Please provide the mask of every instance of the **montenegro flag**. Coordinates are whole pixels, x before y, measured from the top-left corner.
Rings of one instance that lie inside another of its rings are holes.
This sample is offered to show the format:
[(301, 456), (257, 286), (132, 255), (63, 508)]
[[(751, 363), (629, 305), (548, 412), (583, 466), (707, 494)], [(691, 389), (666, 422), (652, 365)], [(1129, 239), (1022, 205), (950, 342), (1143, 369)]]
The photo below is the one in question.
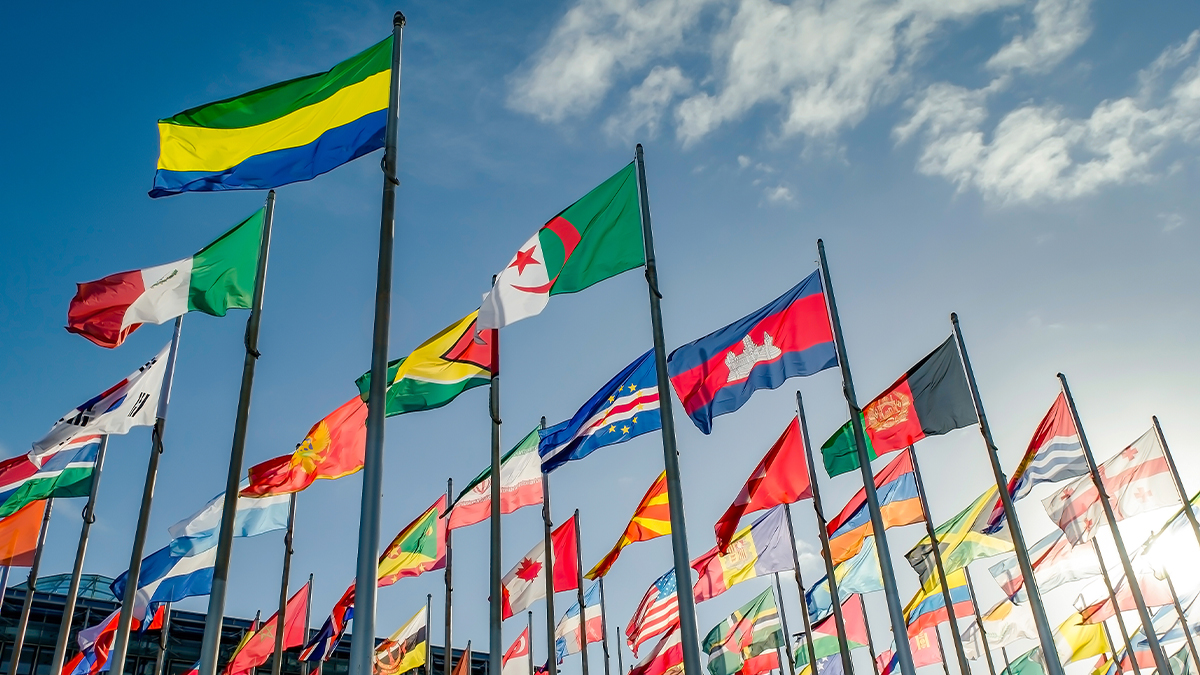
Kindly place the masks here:
[(293, 493), (305, 489), (317, 479), (335, 479), (360, 471), (363, 465), (365, 452), (367, 405), (356, 397), (335, 410), (312, 427), (293, 454), (277, 457), (249, 468), (250, 485), (241, 491), (241, 496), (260, 497)]

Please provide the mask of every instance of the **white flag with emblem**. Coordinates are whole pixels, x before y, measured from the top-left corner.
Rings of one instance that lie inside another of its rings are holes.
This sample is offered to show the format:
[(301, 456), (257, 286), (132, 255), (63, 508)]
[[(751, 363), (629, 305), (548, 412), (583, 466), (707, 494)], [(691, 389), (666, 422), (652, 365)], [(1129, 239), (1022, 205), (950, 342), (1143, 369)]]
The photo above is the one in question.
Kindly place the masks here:
[(479, 311), (477, 326), (481, 330), (503, 327), (525, 318), (539, 314), (548, 303), (551, 285), (538, 232), (519, 249), (506, 268), (500, 272), (492, 289), (484, 298)]

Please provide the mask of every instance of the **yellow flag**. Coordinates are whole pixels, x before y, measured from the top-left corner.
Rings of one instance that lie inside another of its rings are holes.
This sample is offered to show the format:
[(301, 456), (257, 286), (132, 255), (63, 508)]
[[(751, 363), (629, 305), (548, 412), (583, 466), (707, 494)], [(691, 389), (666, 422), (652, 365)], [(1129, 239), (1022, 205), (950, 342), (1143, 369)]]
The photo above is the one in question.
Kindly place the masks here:
[(1055, 630), (1055, 644), (1063, 663), (1070, 663), (1110, 652), (1111, 648), (1106, 638), (1103, 623), (1084, 624), (1082, 614), (1074, 613)]

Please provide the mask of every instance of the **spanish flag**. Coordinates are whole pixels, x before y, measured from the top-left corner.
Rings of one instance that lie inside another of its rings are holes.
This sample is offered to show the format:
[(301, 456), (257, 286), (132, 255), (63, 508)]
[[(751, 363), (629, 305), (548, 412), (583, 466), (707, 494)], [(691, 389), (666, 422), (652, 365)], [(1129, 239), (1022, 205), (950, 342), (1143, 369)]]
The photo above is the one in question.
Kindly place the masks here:
[(390, 69), (393, 39), (388, 38), (325, 72), (278, 83), (238, 96), (193, 108), (158, 122), (160, 152), (151, 197), (162, 197), (185, 192), (245, 189), (267, 189), (313, 178), (383, 146), (390, 89)]

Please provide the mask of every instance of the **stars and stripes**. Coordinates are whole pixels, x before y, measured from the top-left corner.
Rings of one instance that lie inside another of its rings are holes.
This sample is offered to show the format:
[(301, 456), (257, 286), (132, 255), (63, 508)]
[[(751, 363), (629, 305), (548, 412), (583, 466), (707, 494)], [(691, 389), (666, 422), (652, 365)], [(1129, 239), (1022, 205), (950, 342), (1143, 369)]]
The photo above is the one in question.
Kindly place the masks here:
[(625, 631), (627, 644), (636, 657), (640, 646), (652, 638), (665, 632), (679, 623), (679, 615), (676, 578), (674, 568), (657, 579), (648, 590), (631, 618)]

